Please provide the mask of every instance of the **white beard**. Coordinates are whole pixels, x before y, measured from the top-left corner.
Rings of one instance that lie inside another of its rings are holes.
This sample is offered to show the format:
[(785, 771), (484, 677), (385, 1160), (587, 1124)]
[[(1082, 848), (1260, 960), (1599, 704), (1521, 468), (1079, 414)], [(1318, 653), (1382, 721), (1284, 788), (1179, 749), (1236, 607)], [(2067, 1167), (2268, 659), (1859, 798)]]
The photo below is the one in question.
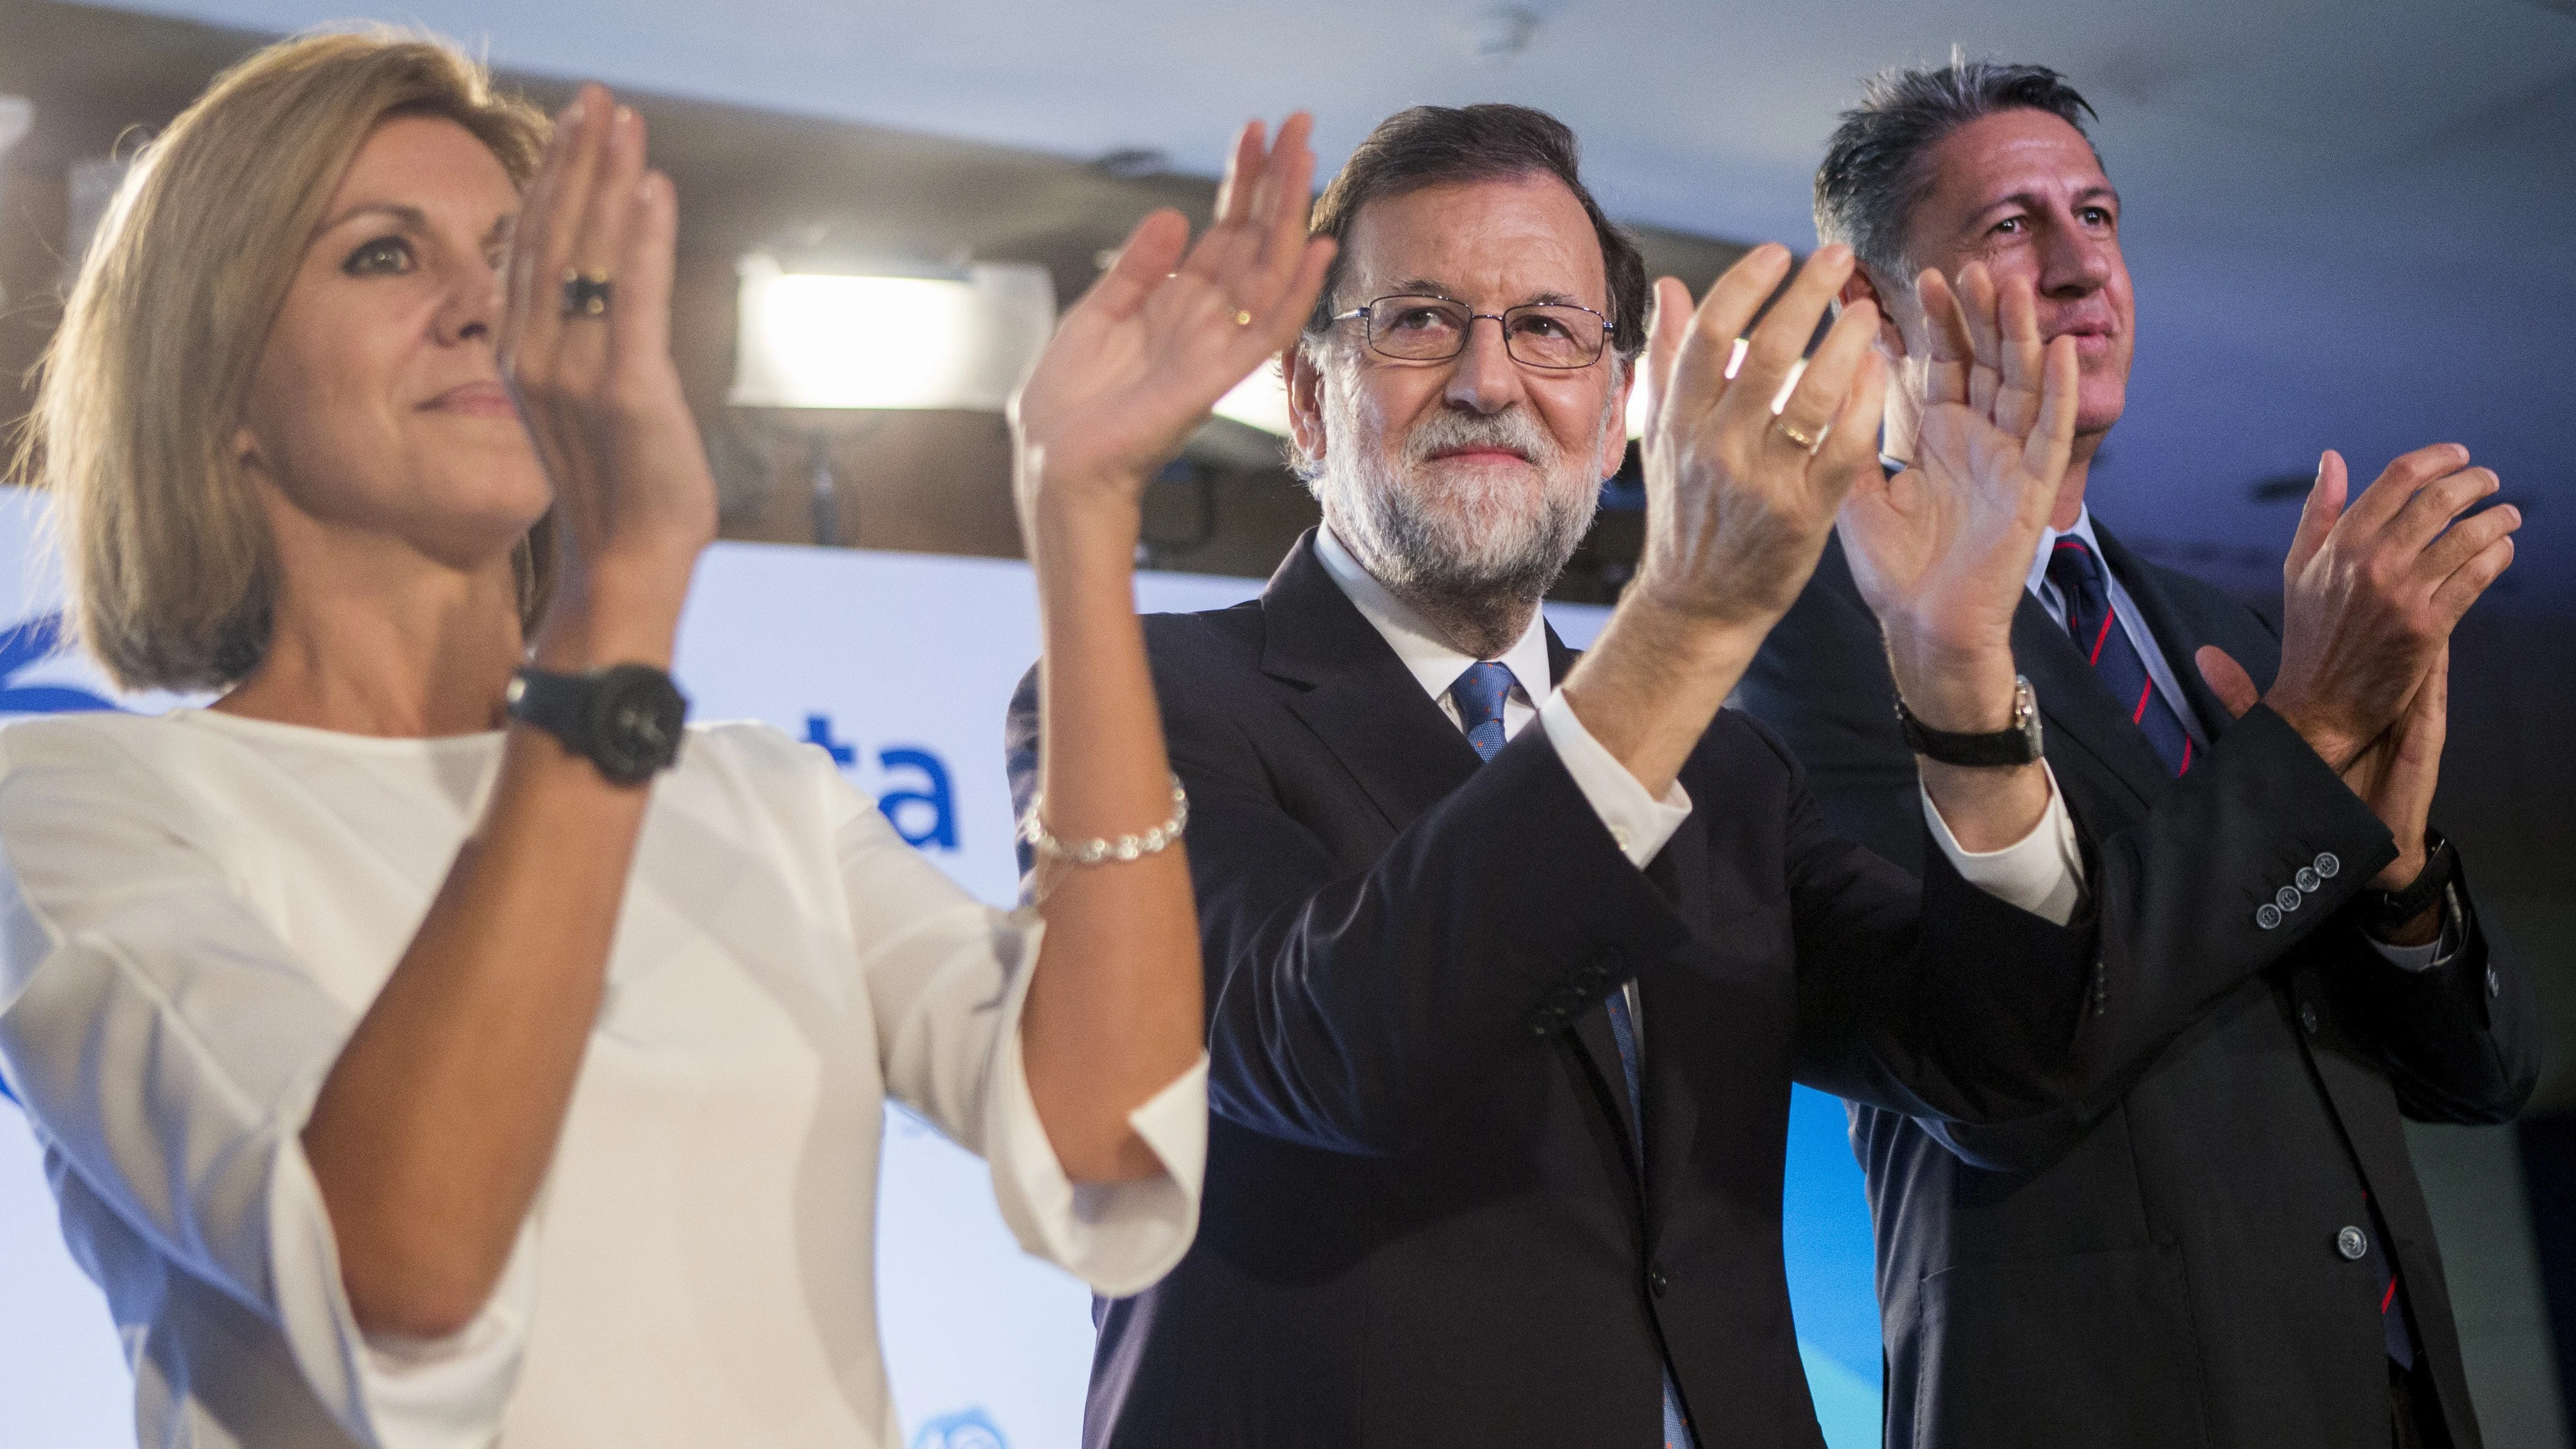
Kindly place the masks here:
[[(1580, 458), (1571, 458), (1524, 407), (1487, 415), (1444, 409), (1415, 427), (1394, 462), (1365, 447), (1328, 448), (1315, 488), (1334, 533), (1373, 576), (1399, 595), (1478, 622), (1500, 611), (1523, 617), (1551, 586), (1589, 530), (1598, 504), (1600, 480), (1592, 475), (1598, 433)], [(1481, 443), (1513, 448), (1529, 459), (1545, 480), (1535, 497), (1518, 480), (1430, 475), (1426, 464), (1433, 453)], [(1351, 388), (1327, 387), (1327, 437), (1348, 441), (1365, 436)], [(1434, 490), (1446, 496), (1433, 507)]]

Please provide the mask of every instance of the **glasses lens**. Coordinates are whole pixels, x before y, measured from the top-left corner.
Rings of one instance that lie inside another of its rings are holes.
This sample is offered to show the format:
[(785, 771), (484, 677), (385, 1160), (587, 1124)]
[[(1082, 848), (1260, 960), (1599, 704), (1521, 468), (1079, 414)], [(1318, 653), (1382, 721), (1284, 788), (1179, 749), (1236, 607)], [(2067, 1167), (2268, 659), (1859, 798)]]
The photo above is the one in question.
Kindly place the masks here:
[(1546, 368), (1575, 368), (1588, 365), (1600, 356), (1606, 337), (1605, 323), (1598, 315), (1577, 306), (1539, 305), (1511, 308), (1504, 315), (1505, 340), (1512, 357), (1528, 365)]
[(1461, 352), (1469, 322), (1468, 309), (1460, 304), (1436, 297), (1392, 296), (1373, 301), (1368, 312), (1368, 345), (1385, 355), (1408, 360), (1442, 360)]

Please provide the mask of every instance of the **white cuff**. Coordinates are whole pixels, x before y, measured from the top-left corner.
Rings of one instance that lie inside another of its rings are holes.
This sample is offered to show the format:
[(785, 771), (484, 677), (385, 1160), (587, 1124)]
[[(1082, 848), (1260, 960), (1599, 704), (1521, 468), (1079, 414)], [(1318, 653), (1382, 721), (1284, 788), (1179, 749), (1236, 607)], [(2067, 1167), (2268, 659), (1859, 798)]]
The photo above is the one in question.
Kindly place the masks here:
[(1959, 844), (1926, 790), (1921, 792), (1924, 812), (1938, 845), (1964, 880), (1998, 899), (2063, 927), (2072, 918), (2084, 885), (2080, 850), (2073, 824), (2051, 770), (2042, 759), (2051, 797), (2044, 816), (2021, 841), (1990, 852), (1968, 852)]
[(2446, 888), (2443, 895), (2440, 925), (2435, 941), (2416, 946), (2396, 945), (2380, 941), (2364, 932), (2363, 937), (2391, 965), (2408, 972), (2423, 972), (2446, 964), (2457, 948), (2458, 936), (2455, 930), (2457, 900), (2451, 889)]
[[(1039, 1117), (1024, 1069), (1019, 1022), (1032, 970), (1015, 971), (996, 1071), (1000, 1074), (988, 1094), (983, 1144), (1002, 1215), (1024, 1250), (1072, 1272), (1106, 1298), (1133, 1296), (1178, 1265), (1197, 1229), (1207, 1150), (1207, 1055), (1127, 1116), (1128, 1122), (1164, 1166), (1162, 1175), (1128, 1182), (1075, 1185), (1067, 1178)], [(1033, 963), (1039, 932), (1029, 931), (1026, 948)]]
[(1648, 794), (1640, 781), (1586, 730), (1561, 691), (1556, 691), (1539, 707), (1538, 720), (1562, 763), (1623, 854), (1640, 870), (1659, 853), (1690, 815), (1692, 802), (1676, 780), (1660, 802)]

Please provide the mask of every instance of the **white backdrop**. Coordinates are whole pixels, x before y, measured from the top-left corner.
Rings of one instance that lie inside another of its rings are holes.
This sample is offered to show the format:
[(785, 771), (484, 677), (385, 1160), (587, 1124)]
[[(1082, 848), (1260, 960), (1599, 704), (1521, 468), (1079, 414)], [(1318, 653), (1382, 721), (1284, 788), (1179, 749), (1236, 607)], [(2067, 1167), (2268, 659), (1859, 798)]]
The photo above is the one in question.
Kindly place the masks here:
[[(1016, 892), (1000, 728), (1009, 695), (1038, 647), (1029, 571), (1016, 562), (722, 543), (701, 564), (675, 667), (697, 719), (757, 718), (828, 747), (916, 844), (982, 898), (1008, 903)], [(992, 1204), (985, 1168), (898, 1109), (889, 1109), (881, 1191), (879, 1285), (883, 1340), (910, 1449), (1075, 1449), (1092, 1339), (1087, 1291), (1074, 1279), (1020, 1253)], [(100, 1297), (64, 1251), (32, 1137), (11, 1105), (0, 1102), (0, 1447), (99, 1449), (132, 1442), (129, 1378)], [(1867, 1222), (1837, 1103), (1801, 1090), (1793, 1112), (1789, 1244), (1793, 1293), (1820, 1415), (1835, 1449), (1876, 1445), (1878, 1363)], [(48, 648), (36, 625), (58, 609), (58, 575), (39, 539), (34, 498), (0, 488), (0, 715), (94, 706), (109, 692), (87, 662)], [(1255, 580), (1148, 573), (1137, 586), (1147, 611), (1215, 608), (1255, 594)], [(1599, 630), (1601, 609), (1552, 608), (1557, 630), (1578, 646)], [(126, 698), (123, 708), (162, 709), (167, 698)]]

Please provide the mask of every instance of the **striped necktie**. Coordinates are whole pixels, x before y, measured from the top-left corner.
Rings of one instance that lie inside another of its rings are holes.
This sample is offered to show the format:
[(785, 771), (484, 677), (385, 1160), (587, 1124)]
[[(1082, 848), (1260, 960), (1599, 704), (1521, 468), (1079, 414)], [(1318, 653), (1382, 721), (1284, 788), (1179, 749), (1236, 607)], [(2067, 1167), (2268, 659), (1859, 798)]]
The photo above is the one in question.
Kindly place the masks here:
[[(1491, 661), (1472, 664), (1453, 684), (1449, 693), (1459, 712), (1461, 728), (1481, 759), (1490, 760), (1505, 744), (1504, 705), (1515, 678), (1506, 665)], [(1633, 1140), (1640, 1163), (1643, 1159), (1641, 1082), (1637, 1041), (1625, 989), (1611, 993), (1605, 1000), (1632, 1110)], [(1668, 1363), (1663, 1366), (1662, 1416), (1664, 1449), (1697, 1449), (1681, 1410), (1678, 1390)]]
[(2045, 572), (2065, 600), (2066, 624), (2076, 646), (2085, 653), (2096, 675), (2143, 733), (2172, 776), (2185, 774), (2193, 761), (2194, 744), (2177, 711), (2155, 687), (2144, 660), (2117, 614), (2101, 562), (2082, 538), (2071, 534), (2057, 539)]

